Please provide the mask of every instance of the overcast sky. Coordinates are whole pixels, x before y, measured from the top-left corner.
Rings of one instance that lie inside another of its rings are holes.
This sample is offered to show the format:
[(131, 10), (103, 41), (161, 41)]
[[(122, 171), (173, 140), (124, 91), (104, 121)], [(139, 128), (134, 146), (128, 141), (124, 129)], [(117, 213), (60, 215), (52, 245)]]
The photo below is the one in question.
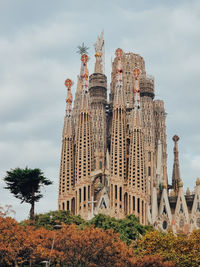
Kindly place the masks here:
[(116, 48), (120, 47), (126, 52), (134, 52), (140, 54), (145, 60), (147, 73), (155, 77), (156, 98), (164, 100), (167, 114), (168, 156), (168, 177), (171, 182), (173, 155), (173, 143), (171, 138), (175, 134), (180, 136), (179, 146), (180, 154), (181, 174), (185, 190), (188, 186), (192, 191), (196, 178), (200, 176), (200, 30), (200, 0), (181, 1), (167, 0), (163, 1), (149, 0), (136, 1), (100, 0), (80, 0), (76, 1), (62, 0), (57, 1), (49, 0), (30, 1), (26, 0), (0, 0), (0, 165), (0, 205), (11, 204), (17, 213), (16, 218), (20, 220), (28, 217), (29, 204), (22, 204), (12, 196), (8, 190), (2, 189), (5, 185), (2, 180), (7, 170), (17, 167), (41, 168), (46, 176), (55, 183), (43, 190), (44, 197), (36, 206), (36, 213), (57, 209), (59, 168), (61, 145), (61, 137), (65, 107), (66, 89), (63, 84), (67, 77), (74, 79), (73, 93), (76, 87), (76, 77), (80, 69), (80, 56), (76, 53), (78, 45), (83, 42), (90, 47), (89, 52), (90, 57), (89, 68), (91, 74), (94, 69), (94, 50), (93, 45), (100, 32), (104, 29), (106, 60), (106, 73), (110, 81), (111, 60)]

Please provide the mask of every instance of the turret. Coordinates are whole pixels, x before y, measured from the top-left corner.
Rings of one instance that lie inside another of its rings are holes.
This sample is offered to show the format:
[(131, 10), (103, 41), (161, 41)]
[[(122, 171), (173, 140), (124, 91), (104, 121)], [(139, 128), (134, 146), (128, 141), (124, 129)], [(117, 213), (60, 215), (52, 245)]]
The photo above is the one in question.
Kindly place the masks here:
[(66, 100), (66, 112), (64, 120), (64, 124), (62, 138), (61, 164), (60, 165), (60, 173), (59, 196), (59, 209), (62, 210), (67, 210), (73, 213), (74, 215), (75, 211), (75, 202), (74, 187), (75, 183), (74, 174), (74, 138), (73, 134), (71, 110), (72, 102), (72, 98), (71, 87), (73, 83), (69, 78), (65, 82), (66, 87), (68, 92)]
[(94, 170), (105, 169), (105, 159), (107, 146), (106, 139), (106, 133), (107, 129), (106, 120), (106, 115), (107, 93), (107, 78), (104, 73), (104, 45), (103, 32), (100, 37), (98, 37), (97, 41), (94, 46), (95, 46), (95, 54), (96, 60), (95, 67), (95, 71), (89, 78), (89, 89), (91, 108), (92, 125), (93, 131), (93, 135), (94, 157)]
[(174, 143), (174, 161), (173, 165), (172, 182), (172, 188), (175, 192), (177, 196), (178, 193), (178, 189), (181, 182), (180, 173), (179, 165), (178, 148), (178, 143), (179, 137), (176, 135), (174, 135), (172, 139), (173, 139)]
[(141, 223), (146, 225), (147, 221), (147, 199), (148, 201), (147, 192), (147, 184), (145, 172), (145, 160), (144, 139), (144, 135), (143, 130), (141, 126), (140, 103), (140, 94), (139, 77), (141, 73), (140, 68), (136, 68), (133, 70), (134, 80), (134, 90), (133, 88), (134, 96), (134, 108), (132, 112), (132, 120), (130, 121), (132, 126), (130, 129), (130, 140), (129, 155), (128, 178), (128, 189), (130, 196), (129, 196), (132, 200), (129, 204), (129, 211), (139, 217)]
[(113, 113), (111, 131), (111, 139), (110, 162), (110, 176), (111, 190), (110, 194), (111, 198), (111, 216), (115, 216), (122, 217), (124, 213), (127, 213), (127, 205), (123, 206), (123, 185), (127, 177), (127, 142), (126, 131), (127, 127), (126, 120), (126, 113), (124, 97), (123, 84), (123, 71), (121, 63), (121, 59), (123, 52), (119, 47), (116, 51), (116, 55), (118, 63), (117, 62), (116, 77), (116, 85), (114, 97), (113, 102), (113, 107), (112, 111)]
[(87, 219), (89, 211), (88, 202), (91, 197), (91, 173), (93, 169), (93, 152), (92, 131), (91, 110), (89, 93), (88, 90), (88, 83), (89, 73), (87, 67), (88, 57), (86, 54), (82, 54), (81, 57), (82, 65), (83, 67), (81, 80), (82, 82), (82, 89), (80, 101), (80, 107), (78, 119), (77, 132), (77, 137), (75, 145), (76, 145), (75, 162), (75, 172), (76, 194), (76, 214), (80, 214), (83, 218)]

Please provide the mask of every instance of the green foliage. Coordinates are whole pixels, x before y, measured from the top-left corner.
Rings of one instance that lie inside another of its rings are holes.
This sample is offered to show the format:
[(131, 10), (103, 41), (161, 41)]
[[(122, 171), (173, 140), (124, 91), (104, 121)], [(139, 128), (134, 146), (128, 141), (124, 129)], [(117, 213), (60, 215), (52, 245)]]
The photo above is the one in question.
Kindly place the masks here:
[(133, 240), (140, 238), (140, 236), (144, 235), (147, 231), (152, 229), (152, 227), (146, 226), (141, 225), (139, 222), (138, 218), (137, 218), (133, 215), (129, 215), (124, 219), (120, 219), (118, 220), (112, 217), (100, 214), (98, 214), (91, 220), (86, 224), (90, 225), (94, 225), (94, 227), (101, 228), (105, 230), (109, 229), (113, 229), (114, 231), (115, 232), (120, 234), (120, 238), (128, 244), (131, 244)]
[[(35, 202), (40, 201), (38, 200), (44, 196), (40, 193), (40, 187), (43, 185), (48, 185), (52, 184), (52, 182), (43, 176), (43, 172), (39, 169), (38, 168), (34, 169), (30, 169), (26, 167), (25, 169), (17, 168), (10, 170), (12, 171), (7, 171), (7, 174), (5, 178), (4, 176), (4, 181), (5, 181), (7, 185), (4, 189), (9, 189), (14, 196), (22, 201), (21, 202), (21, 203), (25, 202), (30, 204), (34, 201)], [(34, 191), (34, 196), (33, 194)]]
[(5, 180), (7, 187), (6, 185), (5, 189), (9, 189), (12, 194), (17, 198), (21, 200), (21, 203), (25, 202), (31, 204), (30, 217), (32, 220), (34, 217), (34, 203), (39, 201), (43, 196), (41, 193), (41, 186), (45, 185), (49, 185), (53, 183), (45, 177), (43, 176), (43, 172), (39, 169), (38, 168), (32, 169), (30, 169), (26, 167), (25, 169), (18, 168), (12, 169), (9, 171), (7, 171), (7, 175), (4, 178), (4, 182)]
[[(63, 224), (69, 225), (73, 224), (78, 225), (85, 224), (85, 221), (79, 216), (72, 215), (69, 211), (50, 211), (50, 212), (42, 214), (36, 214), (34, 220), (34, 224), (35, 228), (38, 228), (43, 227), (50, 230), (53, 230), (55, 225), (58, 224), (65, 223)], [(26, 221), (22, 221), (21, 224), (24, 225), (28, 224), (30, 223)]]
[[(125, 241), (129, 246), (134, 240), (138, 239), (145, 234), (148, 230), (152, 230), (153, 228), (148, 226), (144, 226), (140, 224), (138, 219), (133, 215), (129, 215), (124, 219), (118, 220), (112, 217), (101, 214), (96, 215), (93, 219), (87, 222), (85, 221), (79, 216), (72, 215), (69, 211), (52, 211), (44, 214), (35, 215), (34, 226), (37, 228), (44, 227), (44, 228), (52, 230), (56, 224), (60, 224), (63, 223), (68, 225), (73, 224), (77, 225), (79, 228), (83, 229), (88, 227), (92, 225), (96, 228), (100, 228), (105, 230), (112, 229), (115, 233), (119, 233), (121, 240)], [(20, 223), (24, 225), (30, 222), (24, 221)]]

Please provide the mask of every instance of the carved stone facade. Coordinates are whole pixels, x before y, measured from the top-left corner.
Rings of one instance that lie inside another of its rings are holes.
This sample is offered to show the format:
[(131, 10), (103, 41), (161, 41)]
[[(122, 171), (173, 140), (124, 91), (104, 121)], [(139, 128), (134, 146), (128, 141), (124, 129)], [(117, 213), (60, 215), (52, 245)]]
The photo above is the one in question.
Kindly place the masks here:
[(155, 100), (154, 77), (146, 75), (144, 58), (137, 54), (124, 52), (120, 49), (116, 49), (116, 56), (112, 64), (110, 92), (110, 97), (107, 101), (107, 78), (104, 72), (104, 46), (103, 33), (95, 44), (95, 72), (89, 76), (85, 59), (88, 55), (82, 54), (81, 70), (78, 81), (73, 110), (66, 113), (63, 131), (58, 202), (60, 210), (68, 210), (74, 214), (79, 214), (85, 219), (89, 219), (99, 212), (117, 218), (123, 218), (130, 213), (137, 216), (142, 224), (151, 224), (164, 231), (170, 228), (175, 232), (181, 231), (187, 233), (198, 227), (200, 223), (200, 181), (197, 180), (194, 194), (188, 191), (184, 193), (180, 174), (178, 158), (178, 136), (172, 137), (175, 143), (174, 150), (174, 168), (172, 180), (172, 185), (168, 185), (167, 164), (166, 115), (163, 100)]

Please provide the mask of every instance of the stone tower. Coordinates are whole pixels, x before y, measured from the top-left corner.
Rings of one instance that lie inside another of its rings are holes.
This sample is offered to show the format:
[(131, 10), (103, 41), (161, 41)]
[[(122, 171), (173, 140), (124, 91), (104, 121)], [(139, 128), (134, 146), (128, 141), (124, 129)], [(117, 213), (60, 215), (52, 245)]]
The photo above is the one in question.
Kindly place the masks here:
[(116, 71), (116, 81), (115, 86), (116, 86), (114, 94), (112, 114), (111, 138), (110, 161), (110, 214), (119, 218), (123, 217), (124, 211), (127, 207), (124, 207), (124, 199), (123, 184), (125, 183), (127, 176), (127, 135), (126, 130), (127, 126), (126, 121), (126, 116), (125, 99), (123, 87), (123, 71), (121, 61), (121, 59), (123, 52), (120, 48), (116, 50), (117, 62), (118, 60)]
[(147, 179), (145, 169), (145, 161), (144, 130), (141, 124), (141, 106), (140, 108), (141, 102), (139, 81), (140, 69), (135, 67), (134, 72), (134, 108), (132, 111), (132, 118), (130, 132), (130, 137), (129, 160), (129, 166), (127, 190), (128, 198), (128, 214), (134, 214), (139, 218), (141, 223), (146, 224), (147, 222), (147, 206), (148, 200), (147, 183)]
[(94, 72), (89, 78), (89, 90), (91, 105), (91, 110), (92, 122), (93, 134), (94, 156), (94, 170), (102, 169), (101, 170), (105, 169), (105, 159), (107, 146), (106, 145), (106, 131), (107, 127), (106, 122), (106, 115), (107, 93), (107, 78), (104, 73), (104, 66), (103, 61), (104, 55), (103, 53), (104, 49), (104, 45), (103, 32), (98, 38), (97, 42), (95, 44), (95, 55), (96, 61), (95, 65)]
[(172, 188), (174, 191), (175, 195), (178, 195), (178, 191), (180, 180), (181, 182), (180, 173), (179, 165), (178, 150), (178, 143), (179, 137), (176, 135), (174, 135), (172, 139), (173, 139), (174, 143), (174, 161), (173, 165), (172, 182)]
[(72, 212), (73, 214), (75, 211), (75, 199), (74, 190), (73, 190), (75, 185), (74, 160), (74, 138), (73, 134), (71, 108), (72, 102), (72, 95), (71, 90), (72, 82), (69, 78), (65, 82), (65, 83), (68, 89), (68, 95), (66, 99), (66, 114), (64, 120), (64, 124), (62, 138), (62, 144), (61, 159), (60, 168), (59, 191), (59, 209), (68, 210)]
[[(166, 132), (166, 114), (164, 106), (164, 101), (162, 100), (155, 100), (154, 103), (154, 110), (155, 128), (155, 142), (156, 150), (158, 149), (158, 145), (159, 141), (161, 142), (162, 146), (162, 157), (163, 173), (163, 177), (165, 184), (168, 184), (167, 165), (167, 151)], [(158, 185), (159, 187), (161, 186), (159, 185)]]
[(157, 228), (165, 231), (170, 228), (175, 232), (181, 231), (187, 233), (200, 226), (200, 183), (198, 178), (194, 194), (189, 189), (184, 194), (183, 184), (180, 178), (178, 155), (178, 136), (173, 136), (174, 146), (174, 162), (172, 180), (172, 184), (168, 184), (167, 166), (166, 119), (166, 114), (163, 101), (155, 98), (154, 78), (146, 74), (144, 59), (139, 55), (131, 52), (125, 53), (119, 47), (116, 51), (116, 56), (112, 64), (112, 68), (109, 100), (107, 100), (107, 79), (104, 69), (105, 54), (103, 32), (95, 44), (95, 61), (94, 72), (90, 76), (87, 67), (88, 56), (86, 52), (86, 47), (81, 46), (81, 69), (78, 77), (74, 105), (71, 111), (72, 99), (71, 89), (72, 83), (68, 78), (65, 83), (68, 89), (67, 104), (62, 137), (62, 144), (59, 185), (59, 196), (58, 201), (60, 210), (67, 210), (88, 220), (93, 218), (95, 214), (101, 213), (121, 219), (130, 214), (137, 216), (142, 224), (152, 224)]
[(77, 132), (77, 140), (75, 140), (75, 181), (76, 189), (75, 187), (76, 203), (76, 214), (80, 214), (84, 219), (88, 219), (89, 207), (88, 201), (90, 200), (91, 196), (91, 181), (90, 176), (93, 169), (93, 153), (92, 130), (92, 123), (91, 114), (90, 99), (88, 89), (88, 72), (87, 65), (88, 57), (85, 53), (80, 57), (83, 63), (82, 84), (82, 89), (78, 121)]
[(141, 119), (142, 127), (144, 132), (145, 154), (145, 168), (146, 168), (145, 172), (147, 176), (147, 180), (150, 199), (149, 200), (151, 205), (151, 196), (153, 188), (153, 180), (155, 176), (155, 124), (153, 107), (154, 91), (154, 79), (152, 76), (148, 76), (143, 74), (140, 78), (140, 85), (141, 103), (141, 107), (142, 121)]

